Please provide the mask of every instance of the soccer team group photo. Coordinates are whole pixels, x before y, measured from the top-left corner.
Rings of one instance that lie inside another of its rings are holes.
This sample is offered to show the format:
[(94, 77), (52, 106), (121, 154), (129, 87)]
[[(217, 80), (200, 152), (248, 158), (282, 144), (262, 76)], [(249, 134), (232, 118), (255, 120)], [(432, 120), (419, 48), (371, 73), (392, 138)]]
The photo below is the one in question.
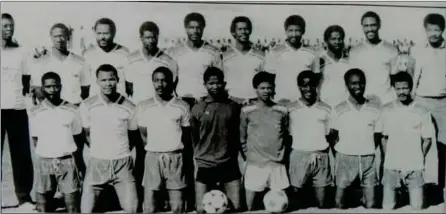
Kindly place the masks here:
[[(14, 191), (7, 195), (2, 187), (2, 210), (15, 209), (19, 212), (49, 212), (88, 213), (121, 210), (127, 213), (187, 212), (208, 213), (235, 213), (264, 210), (270, 213), (294, 212), (312, 208), (328, 213), (332, 209), (346, 210), (360, 206), (364, 209), (390, 211), (407, 206), (412, 210), (422, 211), (445, 202), (446, 124), (446, 60), (445, 23), (446, 5), (442, 6), (444, 13), (426, 11), (419, 21), (410, 25), (392, 26), (395, 30), (414, 27), (422, 29), (423, 41), (416, 41), (409, 35), (405, 38), (386, 38), (381, 35), (382, 24), (390, 21), (382, 18), (382, 14), (366, 7), (358, 19), (350, 21), (363, 32), (362, 38), (351, 38), (342, 22), (329, 25), (315, 38), (308, 38), (308, 29), (316, 22), (296, 12), (281, 20), (282, 37), (254, 38), (251, 34), (262, 21), (246, 15), (233, 16), (230, 23), (214, 23), (198, 9), (182, 15), (181, 23), (184, 33), (175, 37), (161, 37), (165, 28), (149, 18), (136, 29), (138, 37), (133, 39), (138, 48), (128, 47), (115, 38), (119, 29), (114, 18), (104, 16), (76, 28), (54, 17), (50, 28), (44, 30), (51, 43), (32, 47), (23, 45), (17, 35), (19, 24), (34, 17), (21, 17), (21, 23), (16, 23), (17, 15), (7, 10), (1, 10), (2, 41), (1, 60), (2, 181), (10, 177)], [(212, 25), (220, 25), (231, 37), (206, 37), (206, 30)], [(78, 35), (80, 29), (92, 32), (93, 40)], [(10, 165), (12, 173), (5, 173), (5, 161)], [(6, 198), (17, 197), (17, 204)], [(10, 160), (5, 160), (4, 153), (9, 153)], [(131, 15), (121, 17), (132, 21)]]

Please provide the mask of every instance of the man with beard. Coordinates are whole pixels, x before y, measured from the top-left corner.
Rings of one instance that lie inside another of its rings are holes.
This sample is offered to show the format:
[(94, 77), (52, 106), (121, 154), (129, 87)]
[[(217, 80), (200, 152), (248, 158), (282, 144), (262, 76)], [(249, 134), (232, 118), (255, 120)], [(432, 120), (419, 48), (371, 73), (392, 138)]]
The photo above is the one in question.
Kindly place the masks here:
[(215, 186), (219, 185), (224, 191), (233, 207), (233, 212), (239, 212), (241, 207), (241, 175), (237, 158), (240, 150), (239, 137), (240, 105), (230, 99), (225, 89), (224, 73), (219, 68), (213, 67), (209, 67), (205, 72), (203, 76), (203, 83), (207, 89), (208, 95), (200, 100), (192, 109), (192, 130), (194, 154), (197, 169), (195, 181), (195, 187), (197, 212), (202, 213), (203, 209), (202, 201), (205, 194)]
[(68, 41), (70, 38), (69, 30), (63, 23), (55, 23), (50, 30), (50, 34), (53, 46), (48, 52), (48, 54), (42, 55), (36, 59), (35, 58), (34, 68), (31, 72), (33, 90), (39, 101), (44, 99), (41, 89), (41, 82), (40, 80), (43, 74), (49, 71), (54, 71), (60, 76), (65, 89), (61, 93), (62, 99), (79, 106), (83, 99), (89, 98), (90, 78), (90, 69), (83, 57), (76, 55), (68, 50)]
[(413, 54), (416, 61), (416, 67), (414, 77), (414, 88), (413, 92), (417, 97), (422, 105), (432, 113), (436, 127), (436, 132), (437, 142), (433, 142), (433, 149), (436, 143), (438, 150), (439, 172), (439, 185), (440, 189), (444, 189), (446, 199), (445, 179), (446, 143), (446, 71), (446, 44), (445, 40), (442, 36), (445, 29), (445, 18), (439, 14), (428, 14), (424, 20), (424, 27), (427, 35), (428, 43), (414, 47)]
[(152, 80), (152, 72), (159, 67), (168, 67), (173, 73), (175, 82), (177, 82), (178, 74), (178, 65), (176, 61), (166, 53), (159, 48), (158, 47), (159, 28), (154, 22), (148, 21), (142, 24), (139, 29), (139, 33), (142, 44), (142, 48), (135, 51), (128, 55), (128, 63), (125, 69), (125, 77), (128, 84), (128, 89), (127, 91), (133, 103), (137, 104), (142, 101), (150, 98), (154, 96), (154, 92), (153, 87), (149, 84)]
[(339, 104), (334, 108), (331, 120), (330, 133), (330, 142), (335, 150), (336, 165), (334, 174), (337, 189), (335, 198), (336, 206), (341, 209), (346, 209), (345, 198), (352, 198), (345, 195), (347, 189), (358, 179), (362, 188), (363, 204), (366, 208), (373, 208), (375, 200), (375, 187), (377, 184), (377, 179), (375, 163), (375, 149), (380, 144), (381, 136), (375, 129), (379, 115), (380, 107), (380, 103), (364, 97), (364, 92), (366, 85), (366, 78), (364, 72), (359, 69), (350, 69), (345, 73), (344, 78), (345, 83), (350, 95), (347, 99)]
[(327, 197), (326, 191), (328, 187), (333, 185), (333, 181), (329, 161), (329, 146), (327, 139), (329, 132), (329, 120), (331, 111), (331, 107), (326, 103), (319, 100), (317, 95), (318, 79), (317, 75), (310, 70), (300, 72), (297, 78), (297, 84), (302, 96), (295, 101), (287, 105), (290, 119), (290, 133), (292, 137), (292, 150), (290, 155), (289, 172), (291, 186), (294, 188), (294, 195), (296, 199), (291, 201), (294, 203), (306, 200), (302, 190), (307, 184), (311, 185), (311, 188), (315, 193), (318, 208), (325, 208), (327, 205)]
[(42, 77), (42, 86), (45, 99), (38, 105), (32, 108), (30, 112), (31, 135), (33, 140), (37, 157), (36, 194), (37, 212), (50, 212), (50, 206), (58, 186), (63, 195), (67, 212), (72, 213), (79, 212), (79, 208), (81, 183), (80, 173), (76, 165), (73, 154), (77, 149), (76, 142), (83, 145), (82, 126), (78, 107), (60, 98), (62, 88), (60, 76), (53, 72), (47, 72)]
[(144, 177), (143, 183), (144, 189), (143, 213), (152, 213), (159, 210), (156, 202), (160, 199), (159, 194), (162, 190), (167, 190), (170, 207), (174, 213), (183, 213), (184, 190), (187, 186), (186, 179), (186, 174), (184, 166), (184, 149), (191, 146), (184, 144), (190, 144), (190, 134), (189, 130), (190, 122), (190, 108), (188, 104), (174, 95), (173, 90), (174, 85), (172, 72), (167, 67), (158, 67), (152, 74), (154, 88), (156, 93), (154, 97), (141, 102), (136, 108), (138, 125), (146, 150)]
[(328, 50), (322, 52), (320, 58), (320, 68), (322, 75), (321, 74), (320, 91), (320, 96), (321, 100), (333, 107), (343, 101), (348, 97), (348, 93), (346, 89), (343, 81), (343, 77), (345, 73), (350, 67), (348, 61), (348, 57), (344, 51), (344, 43), (345, 33), (342, 27), (338, 25), (332, 25), (327, 28), (324, 33), (324, 40), (328, 46)]
[(362, 70), (363, 70), (367, 78), (367, 87), (365, 92), (365, 96), (379, 98), (382, 104), (384, 104), (393, 100), (395, 96), (390, 84), (390, 78), (392, 74), (391, 61), (393, 59), (398, 55), (397, 49), (390, 43), (381, 39), (379, 35), (379, 31), (381, 27), (381, 19), (375, 12), (369, 11), (361, 17), (361, 24), (367, 41), (361, 43), (353, 48), (352, 49), (349, 54), (351, 63)]
[(121, 206), (126, 213), (136, 213), (138, 204), (138, 200), (134, 175), (133, 174), (134, 165), (131, 155), (131, 150), (139, 136), (135, 114), (135, 105), (117, 91), (117, 85), (119, 81), (118, 72), (111, 64), (103, 64), (96, 70), (97, 82), (102, 92), (85, 100), (80, 107), (83, 128), (87, 138), (87, 144), (90, 148), (90, 157), (87, 168), (82, 192), (81, 207), (82, 213), (91, 213), (93, 212), (99, 196), (107, 186), (112, 185), (115, 189)]
[(179, 70), (178, 76), (179, 80), (176, 91), (180, 97), (193, 98), (197, 100), (206, 95), (206, 91), (202, 83), (203, 73), (207, 67), (216, 67), (221, 68), (220, 50), (202, 39), (203, 33), (206, 26), (205, 18), (200, 13), (189, 13), (184, 20), (184, 25), (187, 35), (188, 40), (168, 50), (168, 53), (178, 62)]
[(234, 18), (231, 23), (230, 32), (236, 41), (235, 45), (228, 48), (226, 52), (223, 53), (223, 70), (225, 73), (227, 80), (227, 88), (231, 97), (238, 102), (242, 103), (247, 100), (256, 97), (255, 92), (250, 84), (254, 75), (259, 72), (264, 70), (265, 58), (264, 52), (255, 48), (253, 43), (250, 40), (250, 36), (252, 32), (252, 21), (247, 17), (243, 16), (239, 16)]
[[(9, 14), (3, 12), (1, 19), (2, 33), (1, 68), (1, 147), (3, 156), (3, 147), (7, 133), (8, 137), (10, 152), (15, 191), (18, 199), (19, 205), (25, 205), (25, 209), (32, 207), (30, 194), (33, 184), (33, 168), (30, 149), (28, 123), (28, 118), (25, 101), (25, 96), (29, 93), (30, 87), (30, 75), (28, 72), (28, 65), (26, 55), (21, 46), (15, 42), (13, 38), (15, 26), (13, 17)], [(5, 205), (2, 199), (2, 207)]]
[[(93, 28), (96, 36), (97, 45), (88, 48), (83, 52), (83, 56), (87, 64), (89, 64), (91, 72), (91, 82), (95, 82), (96, 78), (95, 71), (100, 65), (105, 64), (112, 64), (118, 71), (118, 77), (124, 81), (120, 81), (117, 87), (119, 93), (124, 95), (127, 94), (125, 85), (124, 76), (124, 67), (127, 62), (127, 55), (129, 54), (129, 50), (125, 47), (121, 45), (114, 42), (114, 40), (116, 33), (116, 26), (114, 22), (110, 19), (106, 18), (102, 18), (97, 20)], [(90, 96), (96, 95), (99, 91), (97, 84), (92, 84), (90, 90)]]
[(280, 101), (293, 100), (300, 96), (299, 90), (297, 88), (295, 81), (299, 73), (304, 70), (314, 70), (312, 71), (319, 74), (319, 59), (315, 51), (307, 47), (303, 47), (302, 42), (302, 37), (305, 33), (306, 26), (305, 21), (300, 15), (292, 15), (287, 18), (284, 23), (284, 27), (287, 38), (285, 44), (278, 45), (271, 50), (267, 58), (265, 70), (276, 75), (276, 89), (275, 100)]
[[(385, 154), (383, 183), (384, 187), (383, 209), (394, 209), (396, 204), (397, 194), (397, 190), (402, 187), (407, 187), (409, 192), (410, 204), (414, 210), (421, 210), (423, 207), (424, 196), (423, 192), (424, 178), (424, 171), (426, 162), (426, 158), (435, 134), (432, 123), (430, 112), (412, 98), (411, 93), (413, 86), (412, 76), (406, 72), (398, 72), (393, 79), (392, 84), (397, 94), (398, 99), (384, 106), (382, 110), (378, 127), (383, 134), (382, 146)], [(404, 152), (400, 152), (403, 148)]]

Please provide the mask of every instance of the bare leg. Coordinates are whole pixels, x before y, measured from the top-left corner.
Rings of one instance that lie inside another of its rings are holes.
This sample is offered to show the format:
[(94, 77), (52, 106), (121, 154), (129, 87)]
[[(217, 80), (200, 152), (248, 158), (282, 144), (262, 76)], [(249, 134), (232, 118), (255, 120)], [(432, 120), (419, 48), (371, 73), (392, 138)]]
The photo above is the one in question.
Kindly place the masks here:
[(253, 209), (254, 204), (256, 197), (257, 194), (258, 196), (258, 192), (255, 192), (250, 190), (246, 190), (246, 202), (248, 211), (252, 211)]
[(64, 200), (67, 211), (67, 213), (79, 213), (80, 194), (77, 190), (76, 192), (67, 194), (64, 194)]
[(126, 213), (137, 213), (138, 201), (136, 186), (136, 182), (128, 182), (124, 181), (115, 184), (114, 187), (118, 196), (121, 206)]
[(98, 198), (103, 189), (102, 187), (95, 187), (91, 185), (87, 185), (84, 183), (81, 200), (81, 212), (84, 213), (91, 213), (93, 212)]
[(314, 187), (315, 195), (318, 205), (316, 206), (321, 209), (327, 208), (326, 197), (327, 187)]
[(242, 210), (241, 195), (241, 180), (235, 180), (224, 184), (224, 186), (225, 192), (227, 196), (233, 207), (233, 212), (239, 212)]
[(143, 212), (146, 213), (152, 213), (156, 212), (157, 208), (157, 195), (157, 191), (152, 190), (148, 188), (144, 188), (143, 205)]
[(45, 212), (49, 212), (53, 211), (51, 210), (52, 200), (55, 193), (56, 192), (50, 192), (45, 194), (39, 193), (36, 192), (36, 208), (38, 212), (47, 213)]
[(387, 187), (384, 186), (383, 193), (383, 205), (382, 205), (384, 210), (391, 210), (395, 208), (396, 202), (396, 193), (395, 189)]
[(418, 188), (413, 188), (409, 189), (410, 204), (413, 210), (421, 210), (423, 207), (423, 187), (416, 187)]
[(345, 198), (346, 188), (337, 187), (336, 192), (335, 200), (336, 206), (339, 209), (345, 209), (347, 208), (345, 204)]
[(197, 181), (196, 183), (195, 181), (195, 193), (196, 201), (195, 199), (196, 204), (196, 208), (198, 213), (201, 212), (203, 212), (203, 208), (202, 201), (204, 196), (209, 190), (209, 189), (208, 185)]
[(372, 209), (374, 207), (375, 201), (375, 188), (374, 186), (372, 187), (363, 187), (363, 199), (364, 207), (368, 209)]
[(183, 190), (168, 190), (169, 199), (169, 203), (172, 211), (174, 214), (180, 213), (184, 213), (184, 208), (183, 210), (184, 205), (183, 196)]

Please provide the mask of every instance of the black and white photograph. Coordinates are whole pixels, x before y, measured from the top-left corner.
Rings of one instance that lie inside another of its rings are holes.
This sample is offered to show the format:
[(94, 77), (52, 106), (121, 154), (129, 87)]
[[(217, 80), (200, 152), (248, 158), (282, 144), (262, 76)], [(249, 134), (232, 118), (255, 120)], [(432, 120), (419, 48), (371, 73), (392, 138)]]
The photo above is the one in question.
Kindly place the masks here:
[(440, 1), (188, 1), (1, 1), (1, 8), (1, 189), (1, 213), (280, 213), (446, 213), (446, 30), (446, 2)]

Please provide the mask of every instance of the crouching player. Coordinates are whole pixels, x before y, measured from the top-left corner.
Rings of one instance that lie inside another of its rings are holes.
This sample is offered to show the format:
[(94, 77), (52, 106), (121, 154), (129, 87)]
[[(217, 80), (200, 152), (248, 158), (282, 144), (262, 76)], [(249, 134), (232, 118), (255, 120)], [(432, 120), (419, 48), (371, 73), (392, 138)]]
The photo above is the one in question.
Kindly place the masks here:
[(329, 132), (329, 121), (331, 109), (329, 105), (319, 100), (317, 94), (318, 78), (315, 73), (310, 70), (300, 72), (297, 78), (297, 84), (301, 94), (301, 98), (287, 105), (290, 116), (290, 131), (292, 138), (292, 150), (290, 155), (289, 172), (291, 186), (295, 188), (295, 193), (296, 199), (292, 202), (297, 202), (302, 201), (305, 197), (302, 193), (302, 189), (306, 183), (311, 183), (314, 189), (319, 208), (326, 208), (326, 188), (333, 184), (329, 162), (329, 146), (327, 139)]
[(423, 206), (423, 189), (424, 181), (423, 174), (426, 155), (431, 145), (431, 141), (434, 135), (434, 131), (430, 113), (411, 97), (411, 91), (413, 84), (411, 75), (406, 72), (400, 72), (395, 75), (393, 81), (393, 85), (398, 96), (397, 100), (388, 104), (383, 107), (380, 119), (380, 123), (383, 135), (383, 151), (385, 152), (383, 182), (384, 189), (383, 208), (388, 209), (394, 209), (396, 201), (396, 189), (402, 187), (407, 187), (409, 191), (410, 204), (414, 210), (420, 210)]
[(152, 75), (153, 86), (155, 91), (154, 97), (141, 102), (137, 107), (137, 121), (140, 132), (144, 142), (146, 151), (144, 176), (143, 179), (144, 192), (143, 213), (152, 213), (157, 211), (157, 199), (161, 190), (167, 189), (168, 193), (169, 203), (173, 213), (183, 213), (183, 189), (187, 186), (184, 167), (183, 154), (185, 143), (190, 143), (190, 132), (188, 129), (190, 125), (190, 108), (188, 104), (173, 94), (174, 78), (171, 70), (165, 67), (160, 67), (155, 69)]
[(198, 213), (203, 212), (202, 200), (206, 192), (210, 191), (215, 186), (220, 185), (228, 197), (234, 211), (239, 213), (241, 206), (241, 174), (238, 163), (238, 155), (240, 150), (239, 131), (240, 112), (241, 106), (234, 101), (230, 99), (225, 89), (224, 73), (219, 68), (213, 67), (208, 67), (203, 75), (204, 85), (208, 92), (207, 96), (202, 98), (192, 109), (192, 130), (194, 153), (194, 157), (197, 167), (195, 188), (196, 196), (196, 204)]
[(252, 210), (254, 205), (261, 193), (267, 188), (274, 190), (283, 190), (289, 187), (289, 182), (286, 168), (284, 163), (285, 151), (285, 139), (289, 136), (288, 131), (289, 116), (286, 107), (277, 104), (272, 101), (272, 97), (274, 90), (274, 75), (266, 72), (258, 72), (254, 77), (252, 83), (257, 95), (257, 100), (242, 108), (240, 126), (240, 139), (243, 150), (242, 155), (245, 161), (245, 172), (244, 183), (246, 191), (246, 201), (248, 210)]
[(62, 88), (60, 76), (53, 72), (48, 72), (43, 75), (41, 79), (42, 86), (45, 99), (39, 104), (32, 108), (30, 120), (32, 138), (36, 149), (37, 159), (36, 195), (37, 209), (40, 212), (51, 212), (51, 202), (58, 187), (64, 197), (66, 208), (69, 213), (79, 212), (79, 193), (81, 186), (81, 181), (79, 172), (76, 166), (73, 154), (77, 149), (76, 143), (83, 143), (81, 135), (82, 129), (81, 120), (78, 108), (74, 105), (69, 103), (61, 98), (61, 92)]
[(135, 179), (133, 175), (133, 160), (130, 152), (139, 135), (137, 131), (137, 125), (135, 117), (135, 105), (122, 95), (117, 92), (117, 84), (119, 80), (116, 68), (109, 64), (100, 65), (96, 71), (97, 83), (100, 89), (100, 93), (85, 100), (80, 107), (82, 122), (90, 150), (90, 158), (87, 166), (81, 201), (81, 209), (82, 213), (91, 213), (94, 209), (98, 198), (102, 191), (109, 185), (113, 186), (116, 191), (121, 206), (126, 213), (136, 213), (138, 204)]

